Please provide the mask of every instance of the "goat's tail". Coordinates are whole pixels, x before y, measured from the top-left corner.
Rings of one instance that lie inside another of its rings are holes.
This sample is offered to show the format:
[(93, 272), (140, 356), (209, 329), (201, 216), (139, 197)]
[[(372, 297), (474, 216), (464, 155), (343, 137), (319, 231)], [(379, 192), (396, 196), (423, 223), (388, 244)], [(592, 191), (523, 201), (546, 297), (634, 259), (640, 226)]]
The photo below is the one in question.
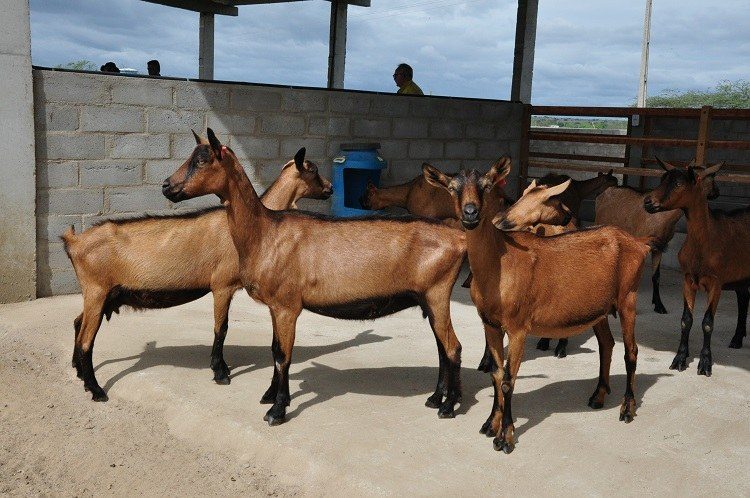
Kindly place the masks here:
[(60, 237), (64, 244), (64, 248), (68, 257), (72, 260), (70, 249), (71, 246), (74, 242), (76, 238), (75, 228), (72, 224)]
[(661, 251), (665, 248), (659, 237), (653, 236), (648, 236), (644, 237), (640, 237), (635, 239), (649, 247), (649, 250), (654, 250)]

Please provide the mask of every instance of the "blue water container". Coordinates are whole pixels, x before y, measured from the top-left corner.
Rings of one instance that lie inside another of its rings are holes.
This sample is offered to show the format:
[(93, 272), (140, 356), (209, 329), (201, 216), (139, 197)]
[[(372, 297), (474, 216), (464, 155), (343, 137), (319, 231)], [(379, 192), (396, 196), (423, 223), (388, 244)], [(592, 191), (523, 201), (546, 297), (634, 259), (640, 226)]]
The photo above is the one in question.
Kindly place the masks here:
[(376, 186), (379, 186), (381, 170), (387, 166), (387, 162), (378, 154), (380, 143), (349, 143), (341, 145), (339, 155), (333, 159), (332, 174), (333, 193), (332, 200), (332, 215), (342, 217), (348, 217), (370, 215), (376, 213), (362, 208), (360, 201), (365, 192), (369, 180)]

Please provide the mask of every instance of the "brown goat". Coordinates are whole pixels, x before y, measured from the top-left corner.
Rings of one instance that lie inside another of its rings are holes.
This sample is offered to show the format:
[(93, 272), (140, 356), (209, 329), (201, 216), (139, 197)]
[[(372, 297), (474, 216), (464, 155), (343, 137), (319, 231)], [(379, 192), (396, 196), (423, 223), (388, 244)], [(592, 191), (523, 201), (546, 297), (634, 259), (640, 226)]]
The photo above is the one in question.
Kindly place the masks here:
[(696, 292), (699, 288), (705, 291), (708, 297), (708, 307), (702, 323), (703, 344), (697, 369), (699, 375), (711, 376), (713, 363), (710, 345), (715, 316), (722, 288), (737, 291), (739, 303), (739, 318), (737, 328), (729, 347), (739, 348), (746, 333), (746, 320), (750, 282), (750, 260), (747, 256), (747, 250), (750, 245), (750, 207), (730, 212), (709, 209), (705, 193), (705, 183), (710, 175), (714, 174), (722, 167), (721, 163), (699, 171), (690, 166), (685, 170), (660, 162), (666, 173), (662, 176), (661, 183), (644, 200), (644, 207), (650, 214), (680, 208), (687, 217), (687, 237), (677, 256), (683, 275), (684, 310), (681, 322), (681, 340), (675, 357), (669, 369), (683, 371), (687, 365), (689, 331), (692, 326)]
[[(78, 235), (70, 228), (62, 238), (78, 278), (84, 298), (84, 310), (74, 321), (76, 343), (72, 363), (95, 401), (107, 401), (106, 394), (99, 385), (90, 366), (94, 339), (103, 315), (109, 320), (113, 312), (118, 314), (120, 306), (129, 306), (136, 309), (163, 308), (188, 303), (212, 291), (214, 300), (214, 340), (211, 362), (215, 382), (229, 385), (229, 369), (223, 358), (223, 345), (228, 325), (228, 314), (233, 294), (242, 287), (239, 276), (238, 255), (230, 237), (226, 215), (222, 206), (192, 213), (103, 222)], [(304, 197), (322, 199), (328, 198), (332, 192), (330, 182), (319, 175), (316, 164), (304, 160), (305, 149), (301, 149), (283, 168), (280, 175), (263, 196), (263, 203), (271, 209), (283, 209), (296, 206), (296, 201)], [(85, 323), (85, 335), (90, 342), (82, 354), (81, 331)]]
[(260, 202), (251, 183), (233, 152), (220, 143), (209, 127), (207, 144), (199, 144), (181, 167), (163, 183), (163, 193), (173, 202), (208, 194), (216, 194), (225, 202), (230, 232), (239, 255), (241, 281), (251, 297), (267, 305), (272, 315), (274, 371), (271, 385), (262, 398), (261, 403), (274, 403), (263, 418), (271, 425), (283, 422), (290, 400), (288, 376), (298, 317), (303, 308), (322, 315), (345, 319), (373, 319), (419, 305), (430, 323), (438, 343), (440, 367), (436, 390), (427, 400), (427, 406), (438, 408), (440, 418), (454, 416), (454, 406), (460, 399), (460, 344), (454, 333), (450, 318), (450, 295), (465, 255), (465, 236), (462, 232), (439, 223), (410, 218), (337, 219), (304, 213), (270, 211)]
[[(674, 235), (676, 224), (682, 216), (682, 211), (678, 210), (667, 211), (651, 214), (646, 212), (643, 208), (644, 199), (649, 194), (639, 192), (629, 187), (617, 187), (608, 189), (596, 198), (596, 207), (595, 224), (616, 226), (637, 237), (652, 237), (655, 242), (651, 253), (652, 291), (652, 302), (655, 312), (663, 314), (668, 313), (660, 298), (660, 265), (663, 254)], [(715, 175), (708, 175), (704, 182), (704, 191), (708, 199), (714, 199), (720, 194), (713, 179)]]
[(600, 347), (600, 368), (598, 385), (589, 400), (590, 407), (600, 408), (609, 389), (609, 372), (614, 341), (606, 317), (614, 309), (619, 310), (626, 353), (627, 384), (619, 419), (629, 423), (635, 415), (634, 382), (637, 354), (634, 330), (638, 284), (648, 246), (615, 227), (604, 227), (570, 232), (550, 237), (539, 237), (527, 232), (504, 232), (495, 228), (504, 214), (497, 215), (495, 221), (483, 215), (483, 193), (510, 173), (510, 158), (500, 158), (484, 176), (474, 171), (462, 171), (451, 177), (428, 165), (422, 166), (426, 180), (451, 192), (455, 210), (465, 228), (468, 257), (474, 277), (471, 287), (471, 295), (484, 325), (486, 338), (496, 364), (503, 365), (503, 337), (506, 332), (509, 339), (508, 358), (503, 371), (496, 367), (492, 373), (495, 395), (491, 414), (480, 431), (494, 437), (494, 448), (509, 453), (514, 449), (514, 428), (511, 410), (511, 399), (522, 357), (527, 334), (556, 338), (569, 337), (593, 326)]
[(590, 196), (597, 196), (610, 187), (619, 185), (617, 179), (612, 173), (613, 169), (606, 173), (598, 173), (596, 177), (591, 178), (584, 180), (576, 180), (572, 179), (567, 175), (556, 174), (550, 173), (537, 180), (536, 185), (555, 186), (565, 182), (571, 180), (570, 187), (557, 196), (563, 204), (570, 212), (577, 222), (580, 218), (580, 208), (583, 201)]
[[(368, 181), (367, 189), (360, 202), (365, 209), (379, 210), (388, 207), (400, 207), (405, 209), (413, 215), (441, 220), (450, 226), (461, 228), (461, 224), (455, 216), (452, 199), (448, 193), (427, 183), (423, 176), (419, 175), (407, 183), (395, 186), (379, 188)], [(506, 196), (501, 186), (492, 190), (487, 202), (492, 202), (492, 207), (488, 207), (496, 212), (513, 203), (513, 200)]]

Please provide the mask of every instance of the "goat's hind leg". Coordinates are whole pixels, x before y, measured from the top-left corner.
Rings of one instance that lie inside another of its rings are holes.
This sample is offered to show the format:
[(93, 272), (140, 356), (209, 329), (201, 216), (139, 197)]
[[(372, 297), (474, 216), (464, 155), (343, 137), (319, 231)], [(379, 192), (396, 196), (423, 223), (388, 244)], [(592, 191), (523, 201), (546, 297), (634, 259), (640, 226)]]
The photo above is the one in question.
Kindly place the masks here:
[(107, 401), (108, 397), (96, 380), (92, 360), (93, 348), (96, 335), (101, 325), (107, 293), (102, 289), (87, 290), (84, 294), (84, 308), (81, 321), (80, 330), (77, 334), (74, 349), (74, 357), (78, 362), (77, 370), (81, 371), (81, 377), (84, 382), (84, 390), (92, 392), (92, 401)]
[(228, 314), (233, 292), (224, 290), (213, 292), (214, 306), (214, 341), (211, 356), (211, 368), (214, 373), (214, 380), (217, 384), (224, 385), (230, 384), (230, 370), (223, 357), (223, 347), (228, 327)]
[(660, 251), (652, 251), (651, 255), (652, 277), (652, 303), (654, 306), (654, 312), (661, 314), (666, 314), (668, 313), (660, 297), (660, 265), (663, 253)]
[(627, 375), (625, 395), (621, 407), (619, 419), (629, 424), (636, 415), (636, 405), (634, 393), (635, 387), (635, 375), (637, 363), (638, 348), (636, 343), (634, 330), (636, 313), (637, 289), (629, 292), (618, 305), (624, 344), (625, 348), (625, 353), (624, 357)]
[(81, 328), (83, 317), (83, 312), (78, 315), (74, 321), (74, 345), (72, 357), (72, 367), (76, 369), (77, 377), (82, 380), (82, 372), (80, 364), (80, 360), (78, 354), (78, 350), (75, 346), (77, 343)]
[(735, 333), (728, 347), (737, 349), (741, 348), (743, 343), (743, 338), (747, 335), (746, 328), (748, 309), (748, 305), (750, 301), (750, 291), (748, 288), (736, 289), (738, 308), (738, 319)]
[(588, 406), (594, 409), (598, 409), (603, 407), (604, 398), (611, 392), (609, 382), (610, 370), (613, 348), (615, 342), (608, 324), (608, 318), (604, 317), (600, 322), (596, 323), (593, 327), (598, 343), (599, 348), (600, 364), (599, 380), (596, 389), (589, 399)]

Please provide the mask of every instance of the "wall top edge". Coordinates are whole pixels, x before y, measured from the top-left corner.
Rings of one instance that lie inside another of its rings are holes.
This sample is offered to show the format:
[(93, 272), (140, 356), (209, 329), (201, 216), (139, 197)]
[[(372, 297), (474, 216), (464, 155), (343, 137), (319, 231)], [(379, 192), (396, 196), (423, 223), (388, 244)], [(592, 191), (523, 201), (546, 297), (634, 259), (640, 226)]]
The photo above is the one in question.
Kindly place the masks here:
[[(89, 71), (47, 67), (32, 65), (32, 69), (36, 71), (43, 71), (69, 73), (74, 73), (104, 77), (125, 78), (131, 78), (147, 80), (156, 80), (193, 82), (223, 85), (248, 86), (252, 87), (303, 90), (349, 94), (397, 96), (397, 93), (390, 93), (361, 90), (343, 89), (334, 89), (315, 87), (248, 82), (221, 80), (207, 80), (194, 78), (162, 77), (143, 75), (121, 74), (104, 74), (98, 71)], [(497, 99), (476, 98), (432, 95), (418, 96), (407, 96), (401, 95), (400, 98), (419, 99), (428, 99), (460, 101), (518, 104), (522, 102)]]

